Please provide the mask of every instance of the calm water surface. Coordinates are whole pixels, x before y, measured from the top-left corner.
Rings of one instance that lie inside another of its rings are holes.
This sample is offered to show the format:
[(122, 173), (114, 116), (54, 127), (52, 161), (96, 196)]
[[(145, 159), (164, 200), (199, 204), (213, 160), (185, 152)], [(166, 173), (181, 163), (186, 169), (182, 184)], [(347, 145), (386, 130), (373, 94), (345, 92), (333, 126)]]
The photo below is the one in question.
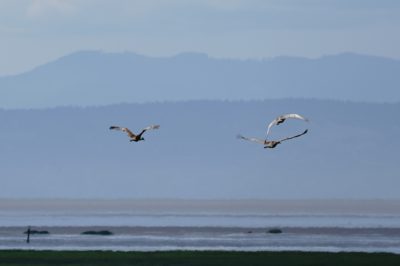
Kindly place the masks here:
[[(5, 200), (0, 202), (0, 249), (40, 249), (63, 250), (136, 250), (142, 251), (155, 250), (266, 250), (342, 251), (390, 252), (400, 253), (400, 205), (398, 201), (260, 201), (256, 200), (234, 201), (131, 200), (52, 200)], [(29, 225), (34, 229), (50, 231), (50, 235), (32, 235), (30, 244), (25, 243), (26, 237), (23, 233)], [(86, 230), (108, 230), (114, 233), (110, 236), (96, 236), (80, 235)], [(267, 231), (272, 228), (281, 228), (282, 234), (272, 234)]]

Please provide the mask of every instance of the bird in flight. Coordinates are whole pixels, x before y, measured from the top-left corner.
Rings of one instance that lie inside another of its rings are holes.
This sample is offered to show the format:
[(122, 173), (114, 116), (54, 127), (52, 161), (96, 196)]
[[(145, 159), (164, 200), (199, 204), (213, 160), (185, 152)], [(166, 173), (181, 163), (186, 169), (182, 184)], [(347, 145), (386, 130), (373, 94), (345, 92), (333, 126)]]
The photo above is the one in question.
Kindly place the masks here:
[(308, 132), (308, 129), (305, 130), (305, 131), (300, 134), (289, 137), (284, 138), (279, 140), (271, 140), (273, 141), (264, 140), (256, 138), (248, 138), (241, 135), (236, 136), (240, 139), (242, 139), (258, 143), (264, 145), (264, 148), (274, 148), (282, 142), (285, 141), (302, 136)]
[(157, 125), (152, 125), (142, 129), (142, 130), (139, 134), (135, 134), (127, 128), (125, 127), (114, 126), (110, 126), (109, 130), (117, 130), (122, 131), (126, 133), (130, 139), (130, 142), (134, 141), (135, 142), (145, 140), (142, 136), (145, 131), (155, 129), (157, 129), (161, 126)]
[(267, 139), (269, 134), (269, 133), (272, 126), (281, 124), (282, 123), (287, 119), (291, 118), (292, 119), (298, 119), (303, 120), (307, 122), (309, 121), (308, 119), (298, 114), (284, 114), (286, 115), (281, 115), (276, 118), (268, 125), (267, 134)]

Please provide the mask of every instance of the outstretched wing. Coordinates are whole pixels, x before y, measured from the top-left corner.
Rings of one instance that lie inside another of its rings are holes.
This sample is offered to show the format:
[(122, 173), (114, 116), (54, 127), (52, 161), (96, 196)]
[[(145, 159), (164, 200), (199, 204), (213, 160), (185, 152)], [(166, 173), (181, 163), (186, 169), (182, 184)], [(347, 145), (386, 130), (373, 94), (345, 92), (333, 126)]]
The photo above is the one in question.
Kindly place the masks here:
[(148, 130), (159, 129), (160, 125), (151, 125), (143, 129), (142, 130), (138, 136), (141, 136), (144, 132)]
[(298, 114), (287, 114), (280, 116), (285, 119), (291, 118), (294, 119), (298, 119), (303, 120), (308, 122), (309, 120), (306, 118)]
[(124, 127), (114, 126), (110, 126), (110, 128), (108, 129), (113, 130), (117, 130), (121, 131), (126, 132), (129, 137), (131, 138), (135, 137), (135, 134), (128, 129), (129, 128)]
[(279, 116), (274, 119), (268, 126), (267, 131), (267, 137), (268, 137), (270, 130), (272, 126), (277, 125), (277, 124), (279, 121), (291, 118), (292, 119), (298, 119), (303, 120), (308, 122), (309, 120), (306, 118), (298, 114), (286, 114)]
[(143, 129), (144, 131), (149, 130), (155, 129), (159, 129), (160, 125), (151, 125)]
[(115, 130), (122, 131), (123, 128), (118, 126), (110, 126), (109, 129), (111, 130)]
[(265, 141), (261, 139), (253, 138), (248, 138), (241, 135), (237, 135), (237, 138), (245, 140), (254, 142), (259, 143), (263, 145), (265, 144)]
[(278, 120), (279, 119), (276, 119), (272, 121), (268, 126), (267, 133), (267, 137), (268, 137), (271, 127), (277, 124)]
[(305, 131), (300, 134), (293, 136), (284, 138), (284, 139), (279, 140), (279, 142), (281, 142), (295, 138), (299, 137), (307, 133), (308, 131), (308, 129), (305, 130)]

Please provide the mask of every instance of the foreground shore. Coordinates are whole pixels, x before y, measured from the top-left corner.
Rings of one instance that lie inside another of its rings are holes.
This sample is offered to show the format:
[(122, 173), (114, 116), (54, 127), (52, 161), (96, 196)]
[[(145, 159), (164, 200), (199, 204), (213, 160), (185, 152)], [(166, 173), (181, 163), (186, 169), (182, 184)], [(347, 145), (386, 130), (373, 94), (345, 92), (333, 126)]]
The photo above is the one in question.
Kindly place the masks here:
[(120, 266), (127, 265), (161, 265), (165, 266), (169, 265), (202, 266), (212, 265), (219, 266), (227, 265), (231, 266), (260, 265), (273, 265), (277, 266), (296, 265), (304, 265), (313, 266), (330, 265), (334, 266), (339, 265), (343, 266), (350, 265), (369, 265), (373, 266), (377, 265), (394, 266), (400, 265), (400, 255), (387, 253), (369, 253), (343, 252), (337, 253), (315, 252), (240, 252), (198, 251), (179, 251), (157, 252), (123, 252), (101, 251), (42, 251), (2, 250), (0, 253), (0, 266), (41, 265), (39, 266), (54, 265), (66, 265), (70, 266), (79, 265), (92, 266), (111, 265), (116, 265)]

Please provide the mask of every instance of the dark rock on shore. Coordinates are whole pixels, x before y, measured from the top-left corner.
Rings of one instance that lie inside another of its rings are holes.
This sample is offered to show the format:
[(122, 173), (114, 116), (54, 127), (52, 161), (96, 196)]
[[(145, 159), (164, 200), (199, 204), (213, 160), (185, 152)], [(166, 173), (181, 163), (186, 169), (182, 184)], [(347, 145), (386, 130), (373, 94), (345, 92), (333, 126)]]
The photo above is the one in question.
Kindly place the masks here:
[(99, 231), (85, 231), (80, 234), (84, 235), (113, 235), (113, 233), (107, 230), (101, 230)]
[(270, 229), (269, 228), (268, 233), (274, 234), (278, 234), (282, 233), (282, 230), (277, 228), (272, 228), (274, 229)]

